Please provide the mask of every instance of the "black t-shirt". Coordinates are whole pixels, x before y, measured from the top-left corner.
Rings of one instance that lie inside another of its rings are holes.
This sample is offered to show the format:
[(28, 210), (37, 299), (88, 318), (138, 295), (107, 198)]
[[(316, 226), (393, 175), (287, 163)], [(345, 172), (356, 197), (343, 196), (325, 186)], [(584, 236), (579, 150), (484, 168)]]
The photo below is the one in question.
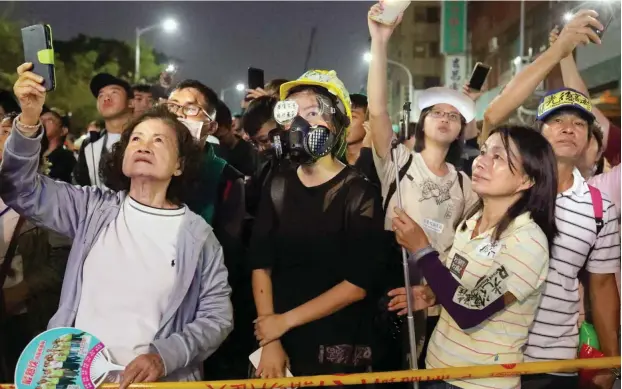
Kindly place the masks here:
[(62, 146), (59, 146), (50, 153), (47, 157), (48, 161), (51, 163), (49, 177), (54, 178), (52, 179), (63, 181), (68, 183), (72, 183), (72, 173), (76, 164), (76, 160), (72, 152), (66, 149)]
[(232, 166), (246, 176), (252, 176), (256, 169), (257, 152), (251, 144), (242, 139), (238, 139), (236, 144), (231, 150), (221, 143), (220, 147), (219, 156), (228, 162)]
[(345, 167), (340, 173), (324, 184), (313, 187), (305, 187), (299, 179), (295, 169), (281, 173), (283, 194), (281, 207), (274, 205), (270, 189), (280, 181), (275, 177), (263, 194), (253, 232), (250, 261), (253, 269), (271, 269), (274, 308), (276, 313), (284, 313), (317, 297), (345, 280), (367, 291), (367, 297), (363, 300), (352, 304), (329, 316), (291, 330), (280, 339), (290, 359), (293, 375), (303, 375), (354, 371), (351, 367), (332, 364), (328, 362), (320, 363), (322, 350), (328, 354), (327, 346), (370, 346), (374, 306), (372, 292), (382, 267), (381, 241), (383, 230), (383, 219), (380, 196), (377, 189), (351, 167)]
[(355, 168), (368, 178), (371, 182), (379, 188), (381, 187), (381, 183), (375, 167), (372, 153), (374, 153), (370, 147), (361, 147), (359, 157), (353, 166)]

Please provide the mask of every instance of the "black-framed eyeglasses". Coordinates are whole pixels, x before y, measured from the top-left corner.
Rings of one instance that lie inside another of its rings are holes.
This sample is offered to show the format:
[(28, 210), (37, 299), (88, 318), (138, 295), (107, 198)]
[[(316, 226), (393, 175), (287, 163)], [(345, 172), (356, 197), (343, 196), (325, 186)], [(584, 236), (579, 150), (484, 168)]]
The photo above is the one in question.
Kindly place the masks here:
[(214, 121), (213, 115), (208, 114), (206, 110), (200, 106), (195, 104), (190, 104), (182, 105), (172, 102), (167, 101), (160, 104), (164, 105), (171, 113), (177, 114), (181, 111), (183, 115), (188, 116), (196, 116), (203, 112), (210, 122)]

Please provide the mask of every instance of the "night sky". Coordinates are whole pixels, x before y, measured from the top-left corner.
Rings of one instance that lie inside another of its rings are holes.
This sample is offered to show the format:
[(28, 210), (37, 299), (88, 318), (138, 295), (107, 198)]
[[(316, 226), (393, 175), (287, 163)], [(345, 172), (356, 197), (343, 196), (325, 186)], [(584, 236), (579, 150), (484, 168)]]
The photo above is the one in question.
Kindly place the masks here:
[[(313, 2), (265, 2), (261, 1), (193, 2), (20, 2), (13, 3), (11, 17), (25, 25), (44, 22), (52, 26), (55, 39), (66, 40), (80, 33), (134, 42), (136, 27), (146, 27), (168, 17), (176, 18), (180, 26), (176, 33), (168, 34), (158, 29), (147, 33), (140, 38), (168, 55), (179, 58), (184, 62), (180, 67), (177, 79), (196, 78), (207, 84), (219, 93), (221, 89), (246, 81), (247, 67), (252, 66), (265, 69), (266, 81), (275, 78), (297, 78), (304, 71), (304, 63), (312, 26), (318, 27), (309, 67), (316, 68), (335, 69), (351, 93), (359, 92), (364, 82), (367, 68), (361, 57), (368, 47), (367, 11), (373, 2), (337, 1)], [(235, 112), (238, 108), (241, 96), (231, 89), (224, 99)], [(1, 9), (10, 4), (2, 3)]]

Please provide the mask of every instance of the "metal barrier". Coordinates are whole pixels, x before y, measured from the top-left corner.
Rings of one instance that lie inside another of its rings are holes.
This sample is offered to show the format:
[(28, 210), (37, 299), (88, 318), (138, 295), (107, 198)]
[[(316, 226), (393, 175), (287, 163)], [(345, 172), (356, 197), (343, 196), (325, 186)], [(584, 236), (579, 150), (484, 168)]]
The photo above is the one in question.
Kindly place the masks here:
[[(163, 382), (139, 384), (133, 384), (129, 388), (138, 389), (277, 389), (369, 384), (380, 383), (398, 383), (443, 380), (484, 378), (546, 373), (573, 372), (582, 369), (606, 369), (620, 367), (621, 357), (607, 357), (605, 358), (581, 359), (558, 361), (535, 362), (512, 364), (459, 367), (436, 369), (412, 370), (339, 375), (329, 375), (268, 379), (255, 379), (197, 382)], [(99, 389), (111, 389), (118, 388), (117, 384), (104, 384)], [(0, 384), (0, 389), (15, 389), (14, 384)]]

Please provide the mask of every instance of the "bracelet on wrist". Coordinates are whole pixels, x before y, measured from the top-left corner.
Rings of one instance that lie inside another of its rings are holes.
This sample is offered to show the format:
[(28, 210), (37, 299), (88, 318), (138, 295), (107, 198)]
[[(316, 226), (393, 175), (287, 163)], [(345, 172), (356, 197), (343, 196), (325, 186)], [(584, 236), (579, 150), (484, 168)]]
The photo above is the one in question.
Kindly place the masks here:
[(21, 114), (17, 116), (15, 120), (17, 128), (21, 131), (31, 133), (37, 131), (40, 127), (42, 122), (38, 121), (36, 125), (27, 125), (21, 122)]

